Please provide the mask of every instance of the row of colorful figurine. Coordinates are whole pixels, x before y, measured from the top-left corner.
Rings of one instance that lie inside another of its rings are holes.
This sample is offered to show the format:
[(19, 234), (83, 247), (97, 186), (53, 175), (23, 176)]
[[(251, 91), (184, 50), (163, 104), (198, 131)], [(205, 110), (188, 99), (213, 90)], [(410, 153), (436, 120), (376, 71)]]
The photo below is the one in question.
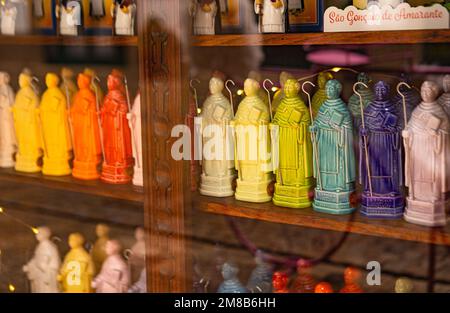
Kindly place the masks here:
[(144, 232), (142, 228), (137, 228), (135, 232), (136, 243), (129, 249), (125, 251), (127, 260), (126, 262), (122, 255), (122, 246), (119, 241), (109, 237), (109, 226), (100, 223), (96, 228), (97, 240), (89, 253), (84, 247), (86, 241), (81, 233), (71, 233), (68, 238), (69, 251), (61, 264), (60, 256), (57, 246), (52, 240), (51, 230), (47, 227), (39, 227), (36, 231), (36, 237), (38, 242), (32, 259), (22, 267), (30, 282), (32, 293), (55, 293), (59, 292), (78, 293), (88, 293), (94, 291), (98, 293), (146, 293), (145, 251)]
[[(47, 88), (40, 98), (36, 86), (35, 79), (28, 70), (21, 73), (19, 77), (19, 89), (16, 95), (9, 84), (9, 75), (4, 72), (0, 73), (0, 167), (7, 168), (12, 167), (21, 172), (34, 173), (42, 171), (45, 175), (57, 176), (72, 175), (76, 178), (86, 180), (94, 180), (100, 178), (107, 183), (120, 184), (132, 181), (136, 185), (143, 186), (141, 157), (142, 153), (140, 98), (139, 94), (131, 107), (126, 79), (119, 70), (113, 70), (107, 80), (108, 92), (104, 97), (94, 71), (87, 69), (78, 75), (77, 84), (72, 80), (73, 73), (65, 67), (62, 72), (62, 80), (54, 73), (47, 73), (45, 80)], [(73, 171), (69, 165), (73, 155)], [(99, 173), (99, 165), (103, 159), (102, 170)], [(43, 154), (43, 163), (41, 168), (40, 161)], [(132, 174), (134, 162), (134, 177)]]
[[(359, 81), (354, 86), (355, 95), (350, 100), (350, 106), (360, 110), (361, 122), (355, 121), (355, 128), (348, 105), (341, 99), (342, 84), (324, 72), (318, 78), (319, 88), (308, 108), (299, 95), (301, 88), (307, 93), (296, 79), (287, 79), (273, 102), (278, 101), (274, 116), (270, 107), (272, 97), (263, 95), (259, 82), (248, 78), (244, 84), (245, 97), (241, 101), (235, 115), (231, 102), (223, 95), (224, 81), (214, 76), (210, 82), (210, 96), (206, 99), (199, 117), (203, 146), (211, 145), (212, 134), (203, 130), (212, 125), (227, 133), (230, 125), (234, 132), (234, 143), (235, 155), (234, 162), (225, 157), (224, 153), (218, 157), (202, 160), (202, 170), (200, 188), (200, 194), (220, 197), (235, 196), (237, 200), (252, 202), (266, 202), (272, 200), (272, 194), (268, 190), (273, 178), (272, 171), (277, 176), (272, 201), (277, 205), (295, 208), (313, 207), (316, 211), (334, 214), (347, 214), (353, 211), (350, 199), (355, 192), (356, 170), (354, 147), (354, 128), (359, 129), (359, 152), (360, 183), (363, 188), (360, 212), (369, 217), (384, 218), (398, 218), (402, 216), (409, 222), (430, 226), (445, 226), (445, 212), (449, 202), (447, 196), (450, 189), (450, 129), (449, 118), (442, 107), (450, 107), (450, 75), (444, 78), (445, 92), (437, 102), (439, 87), (435, 82), (425, 81), (421, 88), (421, 102), (408, 90), (412, 87), (403, 81), (397, 87), (402, 106), (398, 106), (396, 100), (390, 97), (390, 86), (381, 80), (374, 85), (374, 94), (367, 88), (367, 75), (359, 75)], [(404, 214), (403, 184), (410, 189)], [(216, 151), (228, 151), (229, 141), (222, 140), (223, 147), (216, 147)], [(232, 190), (236, 169), (238, 173), (236, 191)], [(311, 204), (310, 192), (315, 186), (314, 200)], [(270, 132), (261, 130), (261, 125), (270, 128)], [(408, 107), (413, 112), (408, 120)], [(405, 152), (405, 167), (401, 162)]]
[(31, 0), (11, 0), (6, 0), (1, 2), (0, 12), (1, 24), (1, 34), (5, 35), (26, 34), (30, 33), (32, 28), (33, 20), (40, 21), (44, 20), (52, 25), (53, 16), (58, 23), (55, 27), (61, 35), (65, 35), (76, 36), (82, 34), (86, 20), (90, 18), (90, 24), (97, 24), (104, 19), (108, 13), (111, 17), (108, 19), (113, 35), (126, 35), (130, 36), (135, 34), (135, 23), (137, 7), (135, 1), (131, 0), (66, 0), (58, 1), (55, 6), (53, 0)]

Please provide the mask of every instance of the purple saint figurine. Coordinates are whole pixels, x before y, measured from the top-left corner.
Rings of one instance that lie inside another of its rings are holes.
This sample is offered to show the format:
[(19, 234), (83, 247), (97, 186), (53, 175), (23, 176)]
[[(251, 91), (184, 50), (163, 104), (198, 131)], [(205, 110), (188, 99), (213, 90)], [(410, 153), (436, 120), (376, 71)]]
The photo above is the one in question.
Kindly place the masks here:
[(363, 189), (361, 203), (361, 213), (368, 217), (381, 218), (398, 218), (402, 217), (404, 208), (404, 202), (402, 192), (403, 181), (402, 176), (402, 139), (401, 134), (402, 130), (401, 115), (399, 109), (389, 98), (390, 88), (388, 84), (383, 81), (380, 81), (374, 85), (375, 99), (370, 102), (364, 112), (364, 124), (360, 128), (360, 156), (359, 160), (360, 172), (360, 182)]

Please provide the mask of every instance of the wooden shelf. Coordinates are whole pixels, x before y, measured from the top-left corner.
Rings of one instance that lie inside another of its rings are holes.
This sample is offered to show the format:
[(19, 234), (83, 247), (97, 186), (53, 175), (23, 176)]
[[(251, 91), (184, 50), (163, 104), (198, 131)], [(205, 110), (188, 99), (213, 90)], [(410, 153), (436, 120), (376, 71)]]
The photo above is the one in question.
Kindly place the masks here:
[(144, 200), (143, 188), (134, 186), (130, 184), (124, 185), (113, 185), (104, 183), (99, 180), (91, 181), (85, 181), (76, 179), (71, 176), (54, 177), (52, 176), (44, 176), (40, 173), (34, 174), (19, 173), (12, 169), (0, 169), (0, 181), (25, 184), (53, 189), (87, 194), (142, 203)]
[(450, 29), (443, 30), (421, 30), (399, 31), (361, 32), (322, 33), (298, 33), (276, 34), (241, 34), (193, 36), (193, 45), (205, 47), (222, 46), (274, 46), (297, 45), (314, 45), (367, 44), (407, 44), (430, 43), (450, 43)]
[(307, 209), (292, 209), (277, 207), (270, 202), (260, 204), (237, 201), (233, 197), (223, 198), (216, 198), (197, 195), (194, 199), (194, 207), (209, 213), (219, 214), (236, 217), (254, 219), (269, 222), (279, 223), (328, 230), (343, 232), (347, 231), (353, 233), (372, 236), (377, 236), (426, 243), (433, 243), (439, 245), (446, 245), (450, 246), (450, 226), (439, 228), (433, 228), (425, 227), (408, 223), (401, 219), (397, 220), (391, 220), (369, 219), (362, 216), (356, 211), (354, 215), (336, 216), (314, 212), (311, 208)]
[(34, 35), (6, 36), (0, 35), (0, 45), (19, 45), (42, 46), (56, 45), (69, 46), (138, 46), (138, 40), (136, 36), (70, 36)]

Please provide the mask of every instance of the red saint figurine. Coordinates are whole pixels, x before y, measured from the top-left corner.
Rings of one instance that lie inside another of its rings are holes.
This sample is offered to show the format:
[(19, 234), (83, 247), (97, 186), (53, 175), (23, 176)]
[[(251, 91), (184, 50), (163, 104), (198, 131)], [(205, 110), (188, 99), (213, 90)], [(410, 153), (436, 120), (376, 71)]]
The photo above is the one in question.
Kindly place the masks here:
[(299, 260), (297, 264), (297, 276), (293, 284), (292, 291), (295, 293), (314, 293), (315, 283), (314, 277), (310, 274), (311, 265), (301, 260)]
[(102, 134), (103, 134), (105, 160), (104, 160), (101, 178), (104, 182), (115, 184), (123, 184), (132, 181), (131, 170), (133, 163), (131, 137), (131, 131), (127, 120), (128, 106), (127, 97), (123, 80), (123, 76), (119, 71), (113, 70), (107, 79), (108, 92), (104, 99), (101, 111)]
[(274, 272), (272, 277), (273, 291), (275, 293), (289, 293), (289, 291), (287, 287), (288, 283), (288, 276), (286, 273), (277, 271), (279, 272)]
[(334, 293), (333, 288), (330, 283), (326, 282), (321, 282), (317, 284), (314, 291), (316, 293)]
[(364, 292), (360, 286), (359, 285), (358, 281), (359, 281), (361, 277), (361, 273), (359, 269), (352, 267), (347, 267), (345, 270), (344, 274), (344, 278), (345, 286), (339, 291), (342, 293), (362, 293)]

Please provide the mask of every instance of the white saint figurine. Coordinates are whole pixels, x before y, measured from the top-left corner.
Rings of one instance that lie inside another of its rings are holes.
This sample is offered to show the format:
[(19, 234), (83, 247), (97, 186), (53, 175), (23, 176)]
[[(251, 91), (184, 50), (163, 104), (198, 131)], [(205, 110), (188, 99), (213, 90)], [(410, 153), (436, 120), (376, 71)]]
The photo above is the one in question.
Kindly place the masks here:
[(134, 35), (136, 10), (136, 4), (132, 3), (127, 5), (122, 4), (118, 4), (111, 6), (111, 15), (115, 20), (114, 26), (116, 35), (132, 36)]
[(78, 30), (82, 23), (82, 12), (81, 3), (77, 1), (67, 1), (66, 4), (63, 3), (56, 7), (55, 12), (56, 12), (56, 16), (60, 21), (59, 26), (61, 35), (76, 36), (78, 35)]
[(51, 232), (49, 228), (45, 227), (39, 227), (36, 236), (36, 238), (39, 242), (35, 250), (33, 258), (25, 265), (23, 266), (23, 270), (26, 274), (31, 284), (31, 291), (34, 293), (56, 293), (60, 292), (59, 285), (57, 279), (58, 272), (61, 264), (60, 257), (57, 247), (51, 240)]
[(17, 8), (14, 6), (9, 6), (5, 5), (1, 7), (1, 31), (2, 35), (15, 35), (15, 25), (17, 17), (18, 11), (17, 13)]
[(215, 0), (191, 0), (189, 12), (193, 19), (194, 35), (215, 35), (215, 22), (218, 8)]
[(259, 29), (261, 33), (285, 33), (285, 14), (287, 7), (285, 0), (255, 0), (254, 5), (255, 12), (259, 17)]
[(5, 72), (0, 72), (0, 167), (5, 168), (14, 167), (15, 163), (14, 159), (14, 155), (16, 151), (17, 144), (16, 140), (12, 107), (15, 101), (15, 95), (13, 89), (9, 84), (10, 80), (9, 74)]
[(146, 254), (145, 243), (145, 233), (143, 227), (138, 227), (135, 231), (135, 237), (136, 241), (132, 247), (128, 250), (129, 254), (128, 261), (131, 273), (131, 282), (134, 283), (138, 280), (140, 276), (142, 271), (145, 271), (145, 258)]
[[(232, 183), (235, 177), (234, 162), (230, 156), (229, 141), (230, 137), (227, 136), (228, 127), (233, 117), (230, 101), (223, 95), (224, 83), (220, 78), (212, 77), (209, 83), (209, 88), (211, 95), (205, 100), (201, 114), (196, 120), (196, 124), (201, 123), (201, 131), (204, 153), (202, 159), (202, 167), (201, 182), (199, 190), (201, 194), (210, 196), (221, 197), (233, 196), (234, 192), (232, 187)], [(211, 147), (212, 142), (215, 146)]]
[(445, 75), (443, 81), (443, 87), (444, 93), (439, 97), (438, 102), (444, 109), (450, 118), (450, 75)]
[(141, 97), (139, 93), (134, 102), (131, 112), (126, 115), (129, 121), (129, 125), (132, 133), (132, 144), (133, 156), (135, 161), (133, 179), (133, 184), (137, 186), (143, 186), (143, 178), (142, 155), (142, 139), (141, 116)]
[(403, 134), (406, 158), (405, 163), (405, 176), (406, 184), (409, 188), (409, 194), (407, 198), (407, 204), (404, 216), (408, 222), (429, 226), (442, 226), (446, 224), (446, 210), (449, 206), (448, 196), (450, 189), (450, 125), (448, 116), (436, 101), (439, 91), (437, 84), (426, 80), (422, 85), (421, 89), (422, 103), (415, 108)]

